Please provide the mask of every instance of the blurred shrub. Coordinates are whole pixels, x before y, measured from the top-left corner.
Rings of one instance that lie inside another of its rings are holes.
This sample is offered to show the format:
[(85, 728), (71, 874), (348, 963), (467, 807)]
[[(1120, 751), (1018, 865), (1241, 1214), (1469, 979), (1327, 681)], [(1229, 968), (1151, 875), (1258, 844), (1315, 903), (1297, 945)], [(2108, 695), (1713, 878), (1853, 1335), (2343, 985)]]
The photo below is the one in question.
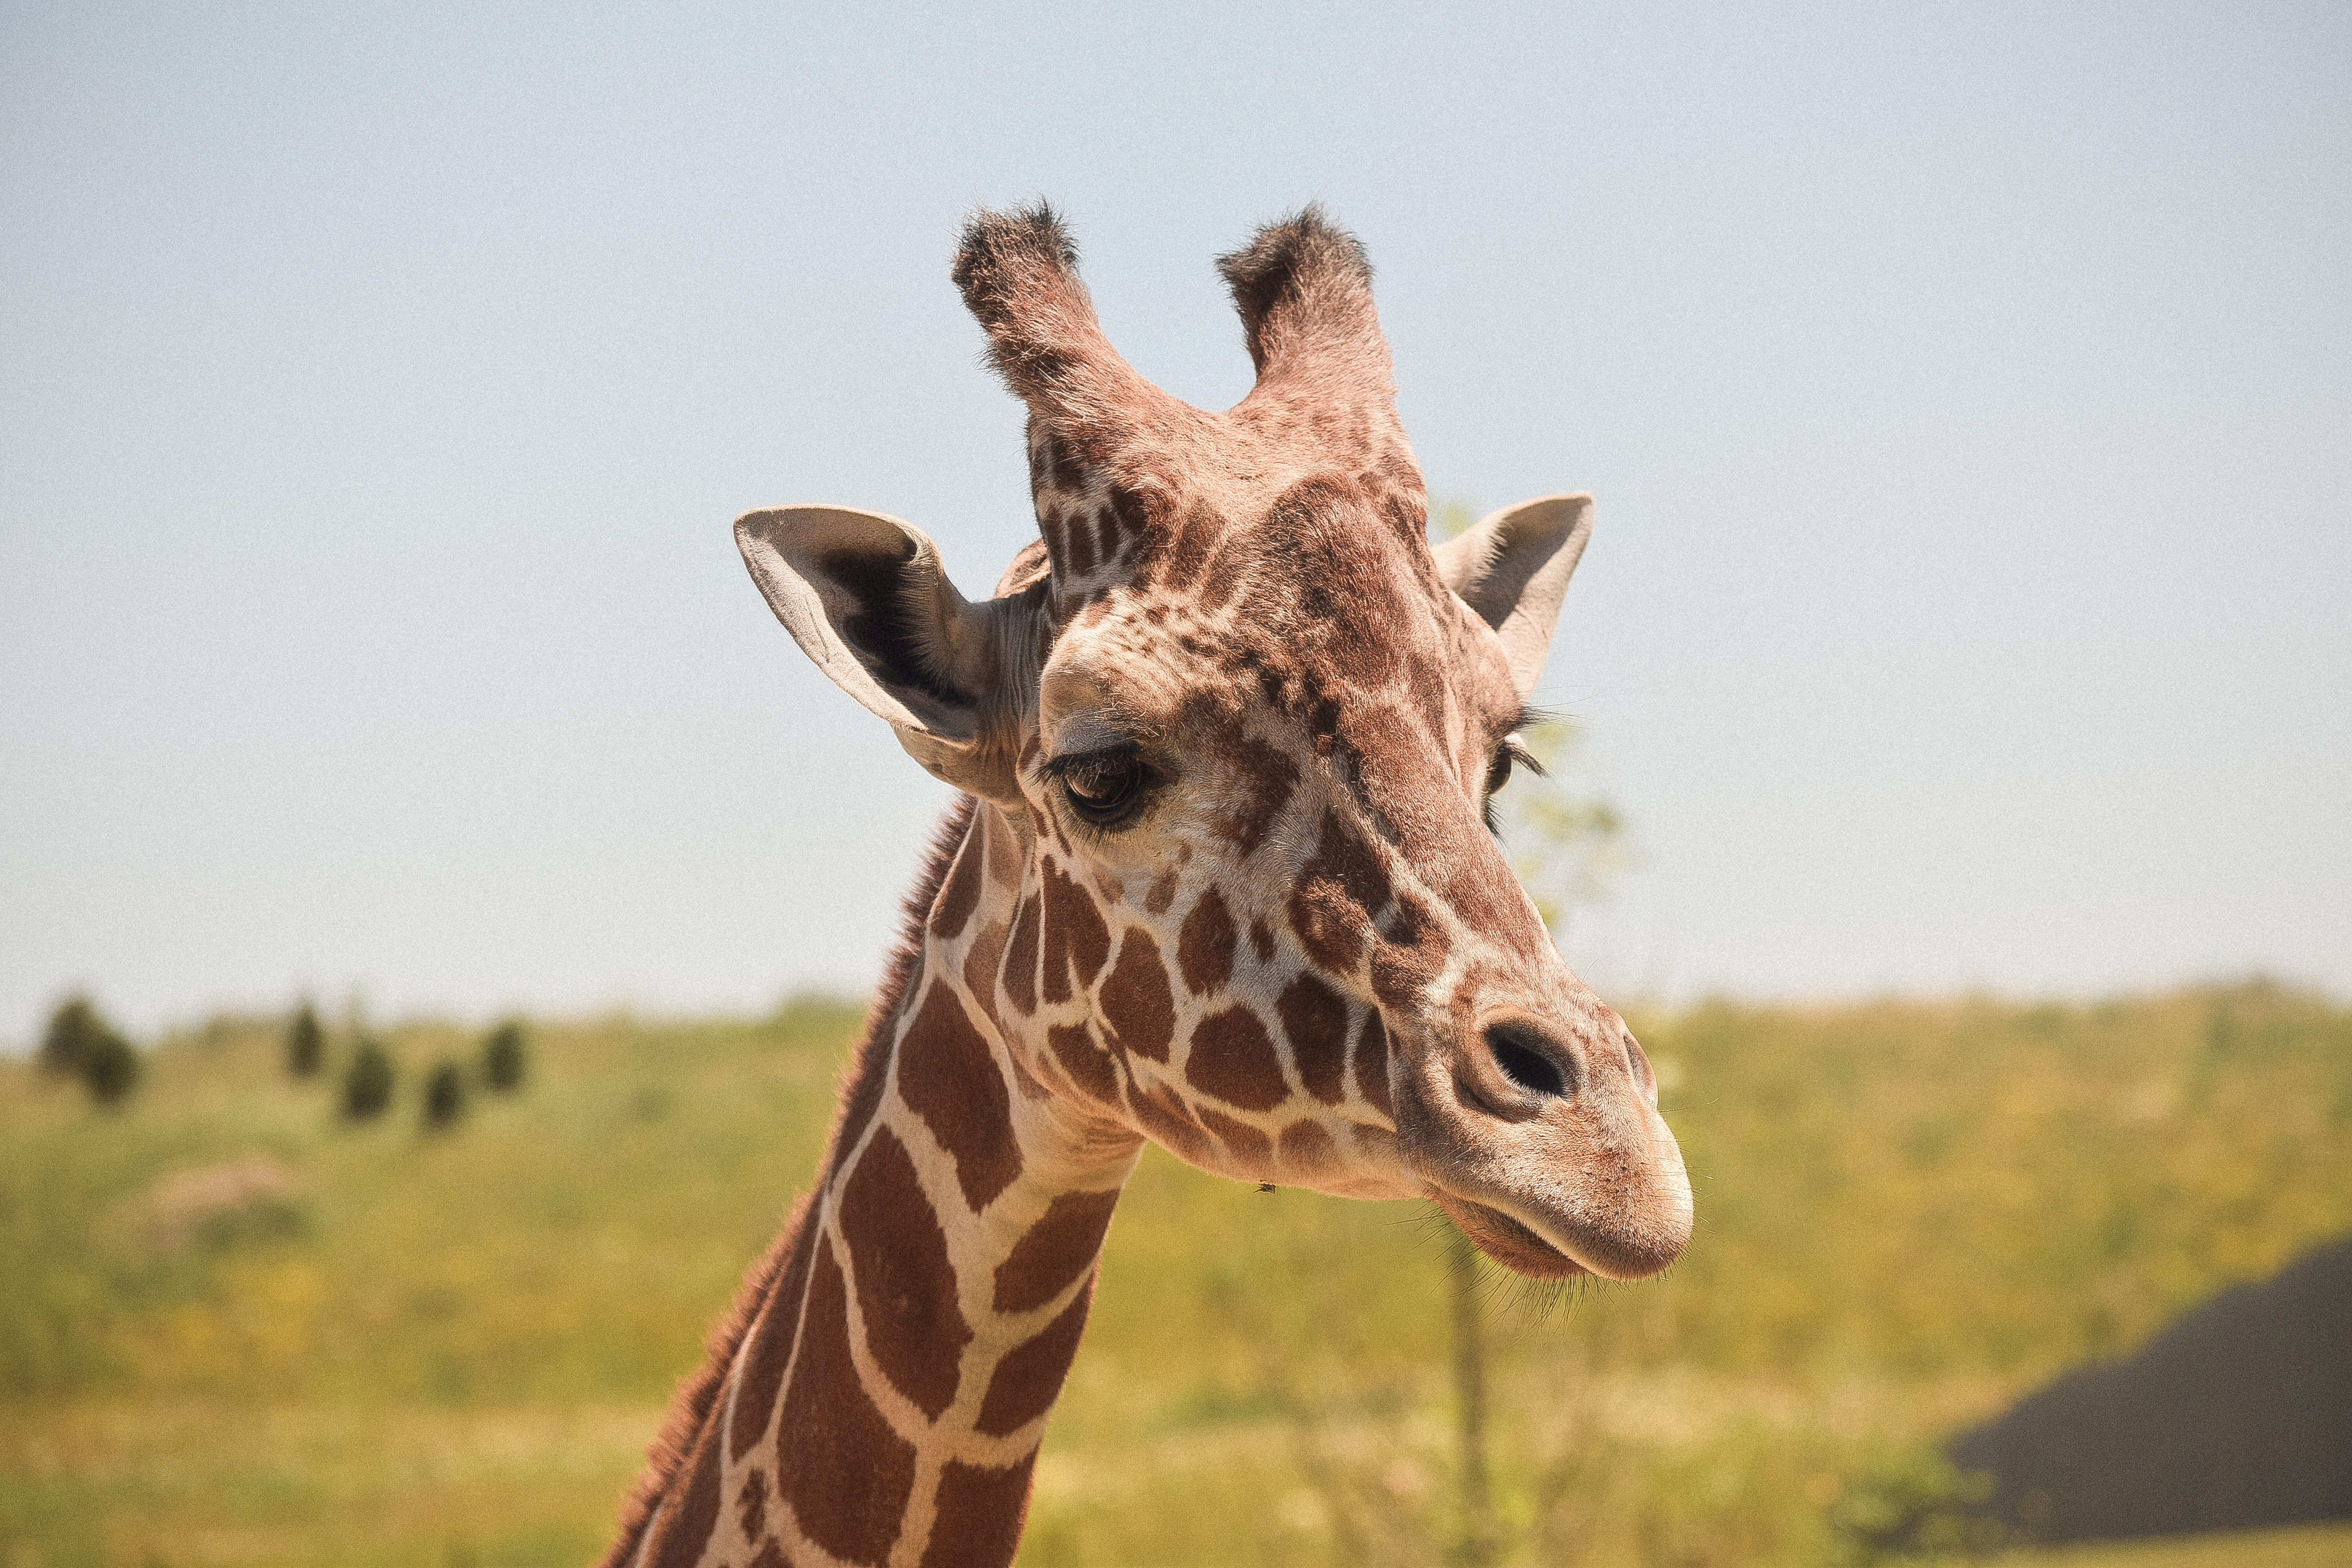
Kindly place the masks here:
[(485, 1041), (482, 1052), (482, 1076), (485, 1086), (495, 1092), (512, 1092), (521, 1086), (528, 1071), (524, 1027), (519, 1020), (508, 1020), (494, 1029)]
[(289, 1027), (286, 1039), (286, 1062), (289, 1074), (299, 1079), (316, 1076), (323, 1067), (325, 1042), (324, 1032), (310, 1003), (306, 1000), (296, 1013)]
[(464, 1114), (466, 1095), (464, 1080), (458, 1063), (444, 1059), (434, 1068), (426, 1079), (421, 1114), (422, 1126), (429, 1132), (453, 1128)]
[(342, 1111), (347, 1118), (355, 1121), (372, 1120), (390, 1109), (396, 1076), (394, 1062), (380, 1043), (371, 1038), (362, 1037), (344, 1077), (342, 1088)]
[(39, 1065), (48, 1073), (78, 1079), (99, 1104), (119, 1103), (137, 1086), (142, 1064), (135, 1047), (105, 1020), (87, 996), (74, 995), (59, 1006), (52, 1016), (38, 1055)]

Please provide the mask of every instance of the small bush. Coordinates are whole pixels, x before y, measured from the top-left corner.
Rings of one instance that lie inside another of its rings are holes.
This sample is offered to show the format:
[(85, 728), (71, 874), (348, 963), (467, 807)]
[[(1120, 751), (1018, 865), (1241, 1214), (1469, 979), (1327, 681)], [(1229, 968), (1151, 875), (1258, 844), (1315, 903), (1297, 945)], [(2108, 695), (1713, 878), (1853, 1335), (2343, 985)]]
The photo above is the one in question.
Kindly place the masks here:
[(103, 1105), (113, 1105), (127, 1098), (138, 1084), (143, 1064), (135, 1047), (121, 1036), (110, 1031), (96, 1044), (81, 1072), (83, 1082), (94, 1100)]
[(342, 1089), (342, 1111), (352, 1121), (368, 1121), (382, 1114), (391, 1107), (396, 1075), (393, 1060), (378, 1042), (362, 1037), (344, 1075)]
[(52, 1016), (37, 1058), (41, 1069), (58, 1076), (79, 1077), (95, 1041), (108, 1031), (108, 1026), (87, 997), (75, 994), (58, 1007)]
[(286, 1062), (289, 1075), (298, 1079), (314, 1078), (323, 1067), (325, 1046), (324, 1032), (311, 1005), (306, 1001), (296, 1013), (289, 1027), (286, 1042)]
[(110, 1105), (122, 1100), (136, 1086), (142, 1066), (136, 1048), (108, 1023), (86, 996), (69, 997), (53, 1015), (37, 1057), (41, 1069), (56, 1075), (78, 1079), (98, 1103)]
[(457, 1062), (445, 1059), (435, 1067), (426, 1081), (422, 1110), (422, 1124), (427, 1131), (443, 1131), (454, 1126), (463, 1116), (466, 1094), (463, 1077)]
[(485, 1086), (496, 1092), (511, 1092), (522, 1086), (527, 1071), (526, 1046), (523, 1026), (519, 1020), (509, 1020), (499, 1025), (486, 1039), (483, 1048), (482, 1077)]

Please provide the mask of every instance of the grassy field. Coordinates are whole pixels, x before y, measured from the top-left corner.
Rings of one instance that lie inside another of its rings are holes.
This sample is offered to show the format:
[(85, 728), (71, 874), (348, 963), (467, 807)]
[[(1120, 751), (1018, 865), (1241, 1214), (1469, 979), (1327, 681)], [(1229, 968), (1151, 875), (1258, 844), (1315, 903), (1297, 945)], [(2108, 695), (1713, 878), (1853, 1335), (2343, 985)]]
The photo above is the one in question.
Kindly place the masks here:
[[(275, 1024), (226, 1020), (158, 1046), (136, 1099), (113, 1113), (16, 1062), (0, 1069), (0, 1564), (556, 1564), (593, 1558), (667, 1393), (814, 1161), (856, 1009), (804, 1001), (759, 1023), (602, 1020), (536, 1029), (532, 1079), (517, 1097), (478, 1097), (455, 1131), (422, 1132), (415, 1088), (426, 1065), (473, 1042), (431, 1023), (385, 1032), (404, 1075), (394, 1113), (367, 1127), (339, 1121), (330, 1082), (287, 1079)], [(1699, 1231), (1664, 1280), (1545, 1298), (1488, 1282), (1497, 1563), (1825, 1565), (1921, 1556), (1949, 1542), (1959, 1484), (1935, 1459), (1936, 1441), (2069, 1363), (2128, 1351), (2179, 1310), (2352, 1227), (2352, 1013), (2259, 984), (2084, 1006), (1887, 1005), (1812, 1011), (1715, 1006), (1642, 1019), (1698, 1191)], [(1446, 1236), (1418, 1205), (1350, 1204), (1216, 1183), (1150, 1152), (1113, 1224), (1096, 1315), (1043, 1457), (1024, 1564), (1439, 1563), (1469, 1560), (1448, 1396)], [(2352, 1533), (2339, 1530), (2011, 1559), (2074, 1568), (2352, 1563)]]

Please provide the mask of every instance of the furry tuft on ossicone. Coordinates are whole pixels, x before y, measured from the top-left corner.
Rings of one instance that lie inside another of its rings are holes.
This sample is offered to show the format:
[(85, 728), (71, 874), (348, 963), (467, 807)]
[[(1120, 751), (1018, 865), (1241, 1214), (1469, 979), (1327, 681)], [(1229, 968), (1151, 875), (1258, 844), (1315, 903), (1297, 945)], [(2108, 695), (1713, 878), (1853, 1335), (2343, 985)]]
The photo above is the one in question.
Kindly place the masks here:
[(1261, 374), (1294, 342), (1312, 337), (1355, 338), (1368, 326), (1377, 340), (1370, 289), (1372, 269), (1362, 244), (1350, 233), (1333, 223), (1319, 205), (1309, 203), (1297, 214), (1260, 228), (1246, 247), (1219, 258), (1217, 264), (1244, 322), (1249, 353)]
[(1096, 321), (1090, 300), (1076, 273), (1076, 248), (1065, 222), (1042, 199), (1033, 206), (1001, 213), (982, 208), (967, 220), (950, 273), (968, 307), (990, 335), (990, 358), (1015, 395), (1037, 408), (1084, 400), (1089, 365), (1106, 359), (1117, 361)]
[(1042, 264), (1066, 273), (1076, 272), (1078, 258), (1076, 245), (1063, 218), (1042, 198), (1034, 205), (1004, 212), (979, 208), (969, 216), (961, 236), (950, 276), (974, 313), (987, 320), (989, 301), (1001, 300), (1007, 275)]

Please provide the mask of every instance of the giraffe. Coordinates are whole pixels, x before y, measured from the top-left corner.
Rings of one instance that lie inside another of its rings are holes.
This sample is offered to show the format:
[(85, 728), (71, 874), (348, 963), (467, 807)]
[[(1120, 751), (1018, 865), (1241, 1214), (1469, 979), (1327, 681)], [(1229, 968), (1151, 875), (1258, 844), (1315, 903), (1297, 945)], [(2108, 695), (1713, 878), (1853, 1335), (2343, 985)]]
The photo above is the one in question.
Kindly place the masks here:
[(1433, 551), (1360, 245), (1311, 205), (1221, 260), (1257, 373), (1252, 392), (1223, 415), (1184, 405), (1142, 379), (1103, 338), (1063, 221), (1045, 205), (971, 217), (950, 270), (1009, 388), (1024, 403), (1037, 528), (985, 603), (962, 598), (925, 533), (894, 518), (831, 505), (753, 510), (735, 524), (751, 576), (803, 650), (960, 796), (938, 831), (842, 1094), (822, 1166), (675, 1403), (605, 1563), (656, 1568), (837, 1564), (1002, 1568), (1015, 1553), (1044, 1426), (1077, 1348), (1112, 1208), (1146, 1139), (1219, 1175), (1365, 1198), (1432, 1198), (1488, 1256), (1522, 1275), (1643, 1278), (1666, 1266), (1689, 1237), (1690, 1189), (1647, 1062), (1629, 1030), (1566, 966), (1481, 816), (1526, 754), (1517, 735), (1591, 515), (1589, 496), (1552, 496), (1503, 510)]

